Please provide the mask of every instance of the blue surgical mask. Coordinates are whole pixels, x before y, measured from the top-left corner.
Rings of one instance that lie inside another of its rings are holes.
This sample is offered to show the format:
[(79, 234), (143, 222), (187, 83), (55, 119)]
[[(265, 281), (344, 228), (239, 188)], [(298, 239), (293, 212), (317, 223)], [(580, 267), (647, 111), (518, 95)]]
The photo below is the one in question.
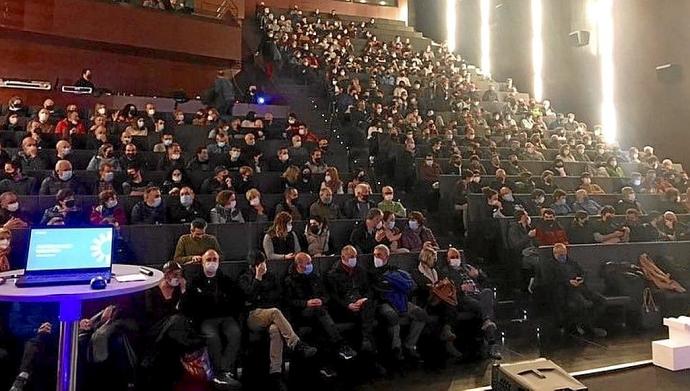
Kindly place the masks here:
[(191, 205), (193, 201), (193, 199), (191, 195), (181, 195), (180, 198), (180, 203), (184, 206), (186, 207)]
[(514, 202), (514, 198), (512, 194), (506, 194), (503, 198), (505, 201), (510, 202)]
[(410, 220), (408, 223), (409, 228), (412, 230), (416, 230), (420, 227), (419, 226), (418, 222), (414, 220)]
[(357, 259), (356, 257), (354, 258), (349, 258), (347, 261), (347, 266), (351, 268), (352, 268), (356, 267), (357, 263)]
[(313, 271), (313, 264), (311, 263), (306, 265), (304, 270), (303, 273), (304, 275), (308, 275), (312, 273)]

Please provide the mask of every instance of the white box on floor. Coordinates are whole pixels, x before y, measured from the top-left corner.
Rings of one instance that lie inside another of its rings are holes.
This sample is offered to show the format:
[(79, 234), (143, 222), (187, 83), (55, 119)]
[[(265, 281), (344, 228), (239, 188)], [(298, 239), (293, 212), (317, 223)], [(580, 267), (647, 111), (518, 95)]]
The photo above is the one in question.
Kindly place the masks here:
[(690, 345), (683, 342), (667, 339), (667, 340), (652, 341), (652, 360), (654, 364), (663, 368), (674, 371), (690, 369)]

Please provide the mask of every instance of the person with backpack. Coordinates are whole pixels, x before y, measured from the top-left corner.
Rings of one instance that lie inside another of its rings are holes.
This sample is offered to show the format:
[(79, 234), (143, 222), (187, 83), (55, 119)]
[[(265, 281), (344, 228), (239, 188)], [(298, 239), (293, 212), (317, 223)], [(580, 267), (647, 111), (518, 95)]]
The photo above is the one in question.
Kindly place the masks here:
[[(390, 251), (386, 245), (381, 244), (376, 246), (373, 251), (374, 257), (374, 267), (371, 271), (371, 280), (379, 296), (377, 303), (377, 314), (387, 328), (390, 339), (390, 348), (394, 359), (401, 361), (406, 357), (412, 360), (420, 360), (416, 346), (420, 336), (428, 320), (428, 315), (425, 310), (410, 302), (409, 297), (416, 286), (410, 274), (389, 263)], [(410, 321), (410, 327), (403, 343), (401, 338), (400, 321), (404, 317), (408, 317)]]

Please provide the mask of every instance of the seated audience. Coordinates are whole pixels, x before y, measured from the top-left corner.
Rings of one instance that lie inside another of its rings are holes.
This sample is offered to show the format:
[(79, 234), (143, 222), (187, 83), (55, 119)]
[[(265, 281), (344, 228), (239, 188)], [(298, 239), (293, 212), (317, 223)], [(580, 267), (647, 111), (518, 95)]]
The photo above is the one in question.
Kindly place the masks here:
[(268, 210), (263, 202), (261, 193), (257, 189), (253, 188), (245, 192), (245, 197), (249, 204), (249, 206), (244, 209), (242, 213), (244, 217), (246, 222), (268, 222)]
[(629, 241), (630, 230), (627, 226), (622, 226), (614, 222), (615, 209), (612, 206), (608, 205), (601, 210), (601, 218), (593, 224), (592, 227), (594, 239), (597, 243), (610, 244), (625, 242)]
[(617, 203), (615, 208), (617, 214), (621, 215), (626, 214), (629, 209), (633, 209), (637, 210), (641, 214), (645, 214), (645, 210), (640, 202), (636, 199), (636, 195), (635, 190), (631, 187), (623, 187), (621, 190), (622, 195), (621, 199)]
[(197, 219), (205, 219), (206, 213), (191, 187), (185, 186), (179, 190), (179, 195), (168, 201), (167, 210), (168, 217), (167, 222), (173, 224), (181, 224), (190, 223)]
[(276, 207), (274, 213), (276, 215), (284, 211), (290, 214), (294, 221), (299, 221), (303, 220), (303, 216), (306, 216), (301, 206), (298, 202), (299, 196), (297, 189), (293, 188), (287, 188), (283, 193), (283, 197)]
[(430, 228), (426, 227), (426, 219), (422, 213), (417, 211), (414, 211), (409, 214), (407, 227), (403, 230), (400, 242), (401, 246), (407, 249), (411, 252), (419, 252), (424, 245), (429, 245), (433, 248), (438, 249), (439, 247), (434, 235)]
[(263, 250), (269, 260), (286, 260), (291, 261), (296, 253), (301, 251), (301, 247), (299, 239), (295, 231), (293, 231), (293, 219), (288, 212), (281, 212), (276, 215), (273, 223), (264, 236), (262, 243)]
[(81, 209), (76, 205), (75, 194), (71, 189), (66, 188), (58, 191), (55, 196), (56, 200), (56, 204), (52, 207), (45, 210), (40, 223), (42, 225), (54, 225), (77, 226), (84, 224), (84, 217)]
[(594, 234), (593, 229), (589, 222), (589, 215), (586, 211), (580, 210), (575, 212), (573, 219), (567, 229), (567, 235), (570, 244), (589, 244), (594, 243)]
[(165, 208), (163, 204), (160, 189), (154, 186), (150, 186), (145, 189), (143, 193), (143, 200), (136, 203), (133, 208), (131, 214), (131, 222), (133, 225), (140, 224), (147, 224), (151, 225), (167, 223), (167, 216)]
[(228, 190), (222, 190), (215, 196), (216, 204), (210, 211), (210, 221), (212, 224), (245, 223), (241, 210), (237, 206), (236, 192)]
[(346, 201), (342, 210), (344, 217), (350, 219), (361, 220), (365, 218), (370, 210), (376, 207), (376, 204), (370, 199), (371, 187), (367, 184), (360, 184), (355, 189), (354, 196)]
[(549, 206), (557, 215), (561, 216), (571, 214), (574, 212), (567, 203), (566, 194), (563, 190), (557, 189), (553, 194), (553, 203)]
[(10, 191), (18, 195), (28, 195), (35, 194), (36, 188), (36, 178), (29, 176), (23, 174), (23, 169), (20, 161), (16, 159), (5, 162), (4, 167), (5, 178), (0, 181), (0, 192), (2, 193)]
[(105, 190), (98, 194), (98, 204), (94, 205), (92, 208), (89, 220), (92, 225), (112, 225), (116, 228), (127, 223), (125, 211), (119, 204), (117, 196), (112, 190)]
[(327, 221), (318, 216), (315, 216), (310, 218), (307, 225), (306, 224), (304, 234), (306, 238), (308, 247), (307, 251), (310, 255), (315, 257), (331, 255), (335, 254), (335, 247), (333, 243), (333, 239)]
[(277, 281), (276, 276), (268, 271), (267, 258), (259, 251), (250, 262), (249, 269), (240, 276), (238, 283), (244, 294), (248, 313), (246, 322), (250, 332), (269, 332), (269, 375), (274, 388), (278, 390), (284, 388), (282, 376), (283, 368), (283, 346), (287, 345), (289, 349), (297, 353), (303, 358), (308, 358), (313, 356), (317, 353), (317, 349), (304, 343), (294, 331), (290, 323), (278, 307), (284, 301), (281, 292), (281, 282)]
[(190, 266), (185, 273), (185, 278), (187, 282), (187, 288), (180, 305), (183, 314), (191, 318), (199, 328), (205, 341), (213, 372), (212, 383), (217, 386), (226, 387), (241, 387), (237, 372), (237, 360), (240, 349), (241, 337), (241, 330), (238, 322), (244, 303), (241, 291), (232, 279), (219, 270), (220, 256), (215, 250), (207, 250), (201, 257), (201, 263)]
[(74, 176), (71, 163), (65, 160), (60, 160), (55, 165), (55, 169), (51, 174), (42, 181), (39, 192), (40, 195), (56, 195), (60, 189), (68, 189), (77, 194), (86, 194), (85, 189), (78, 179)]
[(583, 211), (590, 215), (598, 215), (602, 207), (601, 205), (600, 205), (589, 197), (587, 191), (583, 189), (578, 189), (575, 193), (576, 200), (573, 202), (572, 209), (574, 212)]
[(538, 224), (537, 224), (535, 237), (536, 241), (539, 246), (546, 246), (553, 245), (556, 243), (568, 243), (568, 239), (566, 231), (563, 228), (556, 220), (555, 212), (551, 209), (547, 208), (542, 211), (542, 221)]
[(311, 218), (318, 217), (326, 221), (330, 221), (345, 218), (341, 211), (339, 206), (333, 202), (333, 194), (331, 189), (326, 187), (321, 189), (319, 193), (319, 198), (309, 207), (309, 215)]

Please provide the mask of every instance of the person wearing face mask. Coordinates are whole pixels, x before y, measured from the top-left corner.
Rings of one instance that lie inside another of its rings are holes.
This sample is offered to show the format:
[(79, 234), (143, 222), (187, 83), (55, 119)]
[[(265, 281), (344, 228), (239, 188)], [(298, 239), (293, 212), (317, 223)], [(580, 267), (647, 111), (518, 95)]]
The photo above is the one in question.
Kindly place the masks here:
[(81, 209), (76, 206), (75, 193), (69, 189), (60, 189), (56, 195), (56, 204), (44, 211), (40, 224), (43, 225), (54, 225), (79, 226), (85, 222), (84, 216)]
[(558, 188), (554, 182), (554, 172), (550, 170), (545, 170), (541, 175), (541, 183), (538, 183), (538, 188), (544, 191), (545, 193), (550, 194), (557, 190)]
[(31, 222), (31, 220), (27, 214), (21, 211), (18, 199), (17, 194), (10, 191), (7, 191), (0, 194), (0, 223), (3, 228), (12, 230), (13, 229), (18, 229), (27, 228)]
[(378, 244), (390, 244), (387, 239), (385, 231), (383, 228), (383, 213), (378, 208), (373, 208), (368, 210), (366, 217), (355, 226), (350, 235), (349, 243), (353, 245), (361, 254), (371, 254), (374, 248)]
[(331, 188), (324, 188), (319, 191), (319, 199), (314, 202), (310, 207), (309, 212), (310, 217), (319, 217), (325, 220), (330, 221), (345, 218), (340, 208), (333, 200), (333, 194)]
[(270, 341), (269, 345), (270, 355), (269, 374), (272, 385), (278, 390), (285, 389), (282, 378), (283, 364), (283, 348), (286, 344), (290, 350), (303, 358), (311, 358), (317, 353), (317, 349), (304, 343), (294, 331), (292, 326), (278, 307), (284, 301), (281, 293), (282, 281), (278, 281), (276, 274), (268, 271), (267, 258), (262, 252), (256, 252), (249, 260), (250, 268), (240, 276), (238, 283), (245, 296), (248, 309), (247, 325), (251, 333), (264, 332), (268, 331)]
[(684, 214), (689, 212), (682, 201), (681, 203), (681, 198), (679, 190), (674, 188), (669, 188), (665, 190), (661, 198), (661, 202), (659, 203), (658, 208), (661, 211), (670, 211), (676, 214)]
[(215, 136), (215, 143), (209, 144), (207, 148), (209, 155), (224, 155), (230, 153), (230, 146), (227, 133), (223, 131), (218, 131)]
[(417, 211), (414, 211), (409, 214), (407, 227), (403, 231), (401, 239), (401, 246), (407, 249), (411, 252), (418, 252), (421, 250), (425, 243), (429, 243), (432, 248), (438, 249), (438, 244), (433, 233), (430, 228), (426, 227), (426, 220), (423, 214)]
[(541, 212), (542, 220), (536, 227), (535, 239), (539, 246), (546, 246), (553, 245), (556, 243), (568, 243), (568, 239), (566, 231), (563, 228), (556, 220), (556, 214), (551, 208), (546, 208)]
[(276, 216), (272, 225), (263, 237), (263, 249), (266, 255), (269, 260), (292, 260), (297, 252), (301, 251), (299, 239), (296, 233), (293, 229), (293, 223), (292, 216), (286, 212), (279, 212)]
[(160, 136), (160, 142), (155, 144), (153, 147), (153, 152), (158, 153), (165, 153), (167, 148), (172, 145), (174, 141), (174, 137), (173, 134), (169, 133), (161, 133)]
[(272, 157), (268, 159), (268, 171), (284, 172), (292, 163), (289, 152), (287, 147), (280, 147), (277, 151), (276, 156)]
[(590, 198), (586, 190), (580, 189), (575, 192), (576, 201), (572, 203), (572, 210), (575, 212), (582, 211), (590, 215), (598, 215), (602, 207), (599, 203)]
[(46, 170), (50, 165), (46, 159), (39, 155), (38, 142), (32, 137), (25, 137), (22, 141), (22, 151), (18, 153), (18, 157), (20, 160), (23, 170)]
[(456, 336), (453, 330), (453, 325), (457, 316), (457, 292), (456, 288), (443, 272), (437, 268), (437, 251), (427, 246), (420, 250), (418, 266), (412, 270), (411, 274), (416, 286), (413, 295), (416, 304), (425, 310), (429, 315), (437, 317), (437, 321), (429, 325), (432, 329), (432, 335), (437, 335), (444, 344), (446, 353), (453, 358), (461, 358), (462, 354), (456, 349), (454, 343)]
[(369, 184), (361, 183), (355, 187), (355, 192), (354, 196), (346, 201), (343, 207), (343, 213), (346, 218), (358, 220), (364, 219), (370, 209), (377, 207), (376, 205), (370, 198), (371, 190)]
[(298, 165), (302, 165), (306, 163), (309, 158), (309, 154), (307, 149), (302, 142), (302, 138), (298, 135), (294, 135), (291, 139), (291, 145), (288, 149), (288, 152), (293, 164)]
[(122, 183), (122, 194), (132, 196), (142, 196), (144, 192), (148, 187), (152, 186), (152, 182), (145, 180), (143, 176), (141, 167), (136, 163), (130, 163), (126, 168), (127, 180)]
[(242, 387), (237, 375), (237, 358), (240, 350), (241, 338), (241, 331), (238, 320), (243, 308), (243, 296), (239, 287), (231, 278), (219, 269), (220, 255), (214, 250), (207, 250), (201, 257), (201, 262), (187, 267), (184, 274), (187, 281), (187, 288), (180, 305), (183, 314), (191, 318), (196, 326), (200, 328), (202, 337), (205, 339), (214, 376), (211, 382), (218, 386)]
[(491, 288), (487, 287), (487, 276), (482, 270), (475, 267), (466, 262), (464, 253), (452, 247), (447, 251), (447, 276), (455, 285), (458, 290), (458, 313), (469, 312), (482, 321), (481, 329), (485, 340), (488, 346), (488, 356), (494, 360), (498, 360), (502, 359), (497, 339), (497, 327), (495, 323), (495, 305), (494, 292)]
[(86, 135), (86, 129), (83, 123), (80, 119), (78, 111), (71, 111), (67, 113), (67, 117), (60, 121), (59, 121), (55, 128), (55, 136), (59, 139), (72, 139), (70, 138)]
[[(175, 362), (180, 360), (181, 353), (186, 349), (180, 349), (181, 346), (198, 348), (203, 345), (204, 341), (190, 326), (185, 317), (180, 315), (179, 306), (183, 296), (186, 292), (187, 282), (183, 274), (183, 266), (173, 261), (168, 261), (163, 265), (162, 270), (164, 277), (157, 286), (146, 291), (144, 300), (146, 318), (142, 325), (145, 338), (144, 356), (143, 361), (150, 363), (147, 379), (149, 384), (166, 389), (171, 388), (178, 374), (171, 375), (171, 368), (175, 368)], [(184, 341), (177, 332), (185, 332), (189, 339)]]
[[(134, 144), (130, 142), (123, 147), (123, 152), (119, 158), (119, 163), (120, 167), (124, 170), (131, 166), (133, 164), (135, 164), (143, 170), (148, 170), (148, 163), (142, 154), (139, 153), (139, 148)], [(126, 135), (131, 141), (131, 136), (123, 133), (123, 139)]]
[(565, 243), (555, 243), (553, 249), (553, 256), (550, 261), (542, 264), (536, 277), (535, 284), (536, 288), (535, 295), (546, 301), (548, 305), (554, 312), (554, 316), (560, 326), (565, 327), (567, 331), (582, 335), (586, 334), (600, 338), (607, 336), (606, 330), (593, 326), (603, 314), (604, 306), (604, 300), (602, 296), (587, 287), (585, 273), (581, 266), (568, 255), (568, 250)]
[(557, 189), (553, 194), (553, 203), (549, 207), (555, 211), (556, 215), (562, 216), (574, 213), (573, 211), (569, 205), (568, 205), (566, 197), (566, 193), (561, 189)]
[(405, 140), (404, 148), (396, 151), (394, 156), (393, 167), (395, 167), (394, 174), (394, 180), (396, 187), (399, 191), (408, 192), (414, 191), (417, 180), (417, 169), (416, 162), (417, 152), (416, 145), (413, 139), (409, 138)]
[(325, 172), (324, 180), (321, 183), (320, 188), (328, 187), (336, 194), (344, 194), (343, 183), (340, 179), (338, 171), (336, 167), (328, 167)]
[(305, 167), (309, 168), (313, 174), (325, 174), (327, 169), (328, 169), (328, 165), (324, 162), (322, 156), (322, 151), (316, 147), (311, 153), (309, 161), (305, 163)]
[(290, 214), (295, 221), (299, 221), (303, 220), (302, 216), (306, 216), (305, 212), (302, 207), (298, 202), (299, 197), (299, 193), (297, 189), (289, 187), (283, 192), (283, 197), (281, 201), (277, 204), (275, 208), (274, 213), (276, 215), (284, 211)]
[(99, 178), (98, 182), (94, 185), (95, 194), (97, 195), (104, 191), (109, 191), (116, 192), (116, 187), (114, 182), (115, 174), (113, 170), (112, 165), (108, 163), (104, 163), (100, 165), (99, 172)]
[(3, 123), (0, 126), (0, 130), (10, 132), (24, 132), (26, 128), (27, 123), (25, 119), (21, 118), (18, 114), (14, 113), (10, 113), (5, 119)]
[(48, 109), (43, 108), (38, 111), (36, 116), (33, 121), (37, 123), (38, 130), (40, 128), (40, 133), (48, 135), (54, 133), (55, 126), (57, 121), (55, 117), (51, 113)]
[(605, 194), (605, 192), (598, 184), (592, 183), (592, 175), (588, 172), (583, 172), (580, 177), (580, 184), (578, 189), (585, 190), (589, 194)]
[(190, 233), (182, 235), (178, 240), (174, 254), (173, 259), (181, 264), (196, 263), (201, 262), (203, 254), (208, 250), (213, 250), (222, 257), (222, 253), (218, 241), (215, 236), (205, 233), (208, 225), (204, 219), (200, 218), (195, 218), (190, 224)]
[(123, 208), (119, 204), (117, 196), (112, 190), (107, 190), (98, 194), (99, 203), (92, 208), (89, 220), (91, 224), (98, 225), (112, 225), (117, 228), (127, 223), (125, 212)]
[(377, 206), (381, 211), (385, 212), (389, 211), (395, 214), (395, 216), (403, 218), (407, 215), (406, 210), (402, 203), (394, 200), (394, 189), (390, 186), (384, 186), (382, 189), (383, 199)]
[(196, 198), (194, 191), (188, 186), (182, 186), (179, 191), (179, 195), (169, 202), (167, 208), (168, 217), (167, 221), (173, 224), (188, 223), (206, 217), (206, 212), (200, 202)]
[(606, 160), (606, 171), (610, 177), (615, 178), (622, 178), (626, 176), (626, 175), (621, 166), (619, 166), (616, 157), (612, 156)]
[(19, 195), (27, 195), (34, 194), (36, 187), (36, 178), (29, 176), (24, 176), (20, 160), (16, 159), (15, 160), (4, 162), (4, 168), (5, 178), (0, 181), (0, 193), (10, 191)]
[(106, 163), (111, 165), (113, 171), (121, 171), (120, 161), (116, 158), (113, 145), (109, 143), (103, 143), (99, 149), (97, 154), (93, 156), (89, 163), (87, 167), (87, 171), (98, 171), (101, 165)]
[(315, 268), (311, 258), (308, 254), (301, 252), (296, 254), (294, 260), (290, 266), (284, 282), (284, 295), (294, 324), (314, 327), (326, 334), (327, 338), (326, 342), (338, 359), (347, 360), (354, 358), (357, 354), (347, 343), (338, 330), (333, 319), (328, 311), (331, 305), (330, 298), (320, 274)]
[(595, 243), (593, 229), (587, 212), (582, 210), (576, 212), (572, 221), (567, 229), (567, 234), (570, 244), (591, 244)]
[(245, 197), (249, 205), (243, 211), (243, 216), (247, 222), (268, 222), (268, 210), (263, 202), (261, 192), (255, 188), (252, 188), (245, 193)]
[(154, 186), (149, 186), (144, 191), (143, 196), (143, 200), (135, 204), (131, 213), (131, 222), (133, 225), (140, 224), (146, 224), (150, 225), (163, 224), (167, 223), (167, 216), (165, 206), (163, 205), (161, 193), (159, 188)]
[(185, 162), (182, 158), (182, 150), (181, 146), (177, 143), (173, 142), (167, 149), (166, 154), (160, 158), (156, 166), (156, 170), (161, 171), (167, 171), (176, 168), (180, 169), (184, 169)]
[(231, 177), (228, 170), (225, 166), (216, 166), (214, 169), (214, 176), (205, 179), (202, 184), (200, 190), (201, 194), (216, 194), (220, 191), (225, 190), (233, 190), (233, 181)]
[(28, 108), (19, 96), (13, 96), (8, 100), (7, 111), (5, 114), (16, 114), (21, 117), (28, 117)]
[(256, 183), (253, 178), (254, 174), (254, 169), (248, 166), (241, 166), (236, 178), (233, 180), (234, 188), (238, 193), (245, 193), (249, 190), (257, 187)]
[(237, 205), (236, 195), (233, 191), (227, 190), (221, 190), (216, 196), (216, 205), (210, 212), (210, 219), (212, 224), (240, 223), (244, 223), (244, 218), (240, 209)]
[(316, 216), (309, 219), (304, 232), (308, 245), (307, 252), (312, 256), (323, 256), (332, 255), (335, 248), (333, 243), (333, 239), (328, 226), (327, 221), (318, 216)]
[(611, 205), (607, 205), (600, 211), (601, 218), (592, 224), (592, 228), (594, 240), (598, 243), (611, 244), (629, 242), (630, 230), (628, 227), (621, 225), (614, 221), (615, 210)]
[(42, 181), (39, 192), (40, 195), (56, 195), (59, 190), (64, 189), (68, 189), (77, 194), (85, 194), (84, 188), (78, 179), (74, 177), (71, 162), (64, 160), (60, 160), (55, 165), (55, 169), (53, 173)]
[(435, 160), (434, 156), (431, 154), (427, 154), (423, 165), (419, 169), (421, 187), (419, 190), (423, 194), (425, 194), (424, 199), (429, 210), (434, 211), (437, 209), (439, 193), (438, 195), (438, 183), (440, 176), (442, 173), (440, 166)]
[(161, 193), (173, 196), (179, 196), (180, 190), (184, 187), (190, 187), (187, 171), (181, 169), (175, 168), (166, 172), (165, 179), (161, 186)]
[(357, 251), (353, 246), (347, 245), (342, 248), (339, 262), (336, 262), (326, 276), (327, 285), (330, 295), (330, 303), (329, 310), (337, 322), (355, 322), (361, 338), (360, 352), (375, 352), (375, 342), (373, 332), (374, 326), (376, 305), (373, 300), (374, 294), (366, 270), (358, 264)]
[(543, 208), (546, 207), (545, 204), (546, 200), (544, 191), (540, 189), (535, 189), (530, 193), (530, 198), (526, 201), (524, 205), (526, 210), (530, 216), (540, 216)]
[[(377, 312), (388, 332), (390, 347), (393, 358), (399, 362), (407, 358), (417, 362), (420, 358), (416, 345), (428, 320), (428, 316), (424, 310), (411, 302), (410, 297), (415, 285), (410, 274), (389, 263), (390, 251), (388, 247), (381, 244), (374, 247), (374, 267), (369, 269), (371, 283), (378, 288), (377, 307)], [(409, 330), (403, 342), (400, 327), (400, 320), (406, 316), (410, 322)]]

